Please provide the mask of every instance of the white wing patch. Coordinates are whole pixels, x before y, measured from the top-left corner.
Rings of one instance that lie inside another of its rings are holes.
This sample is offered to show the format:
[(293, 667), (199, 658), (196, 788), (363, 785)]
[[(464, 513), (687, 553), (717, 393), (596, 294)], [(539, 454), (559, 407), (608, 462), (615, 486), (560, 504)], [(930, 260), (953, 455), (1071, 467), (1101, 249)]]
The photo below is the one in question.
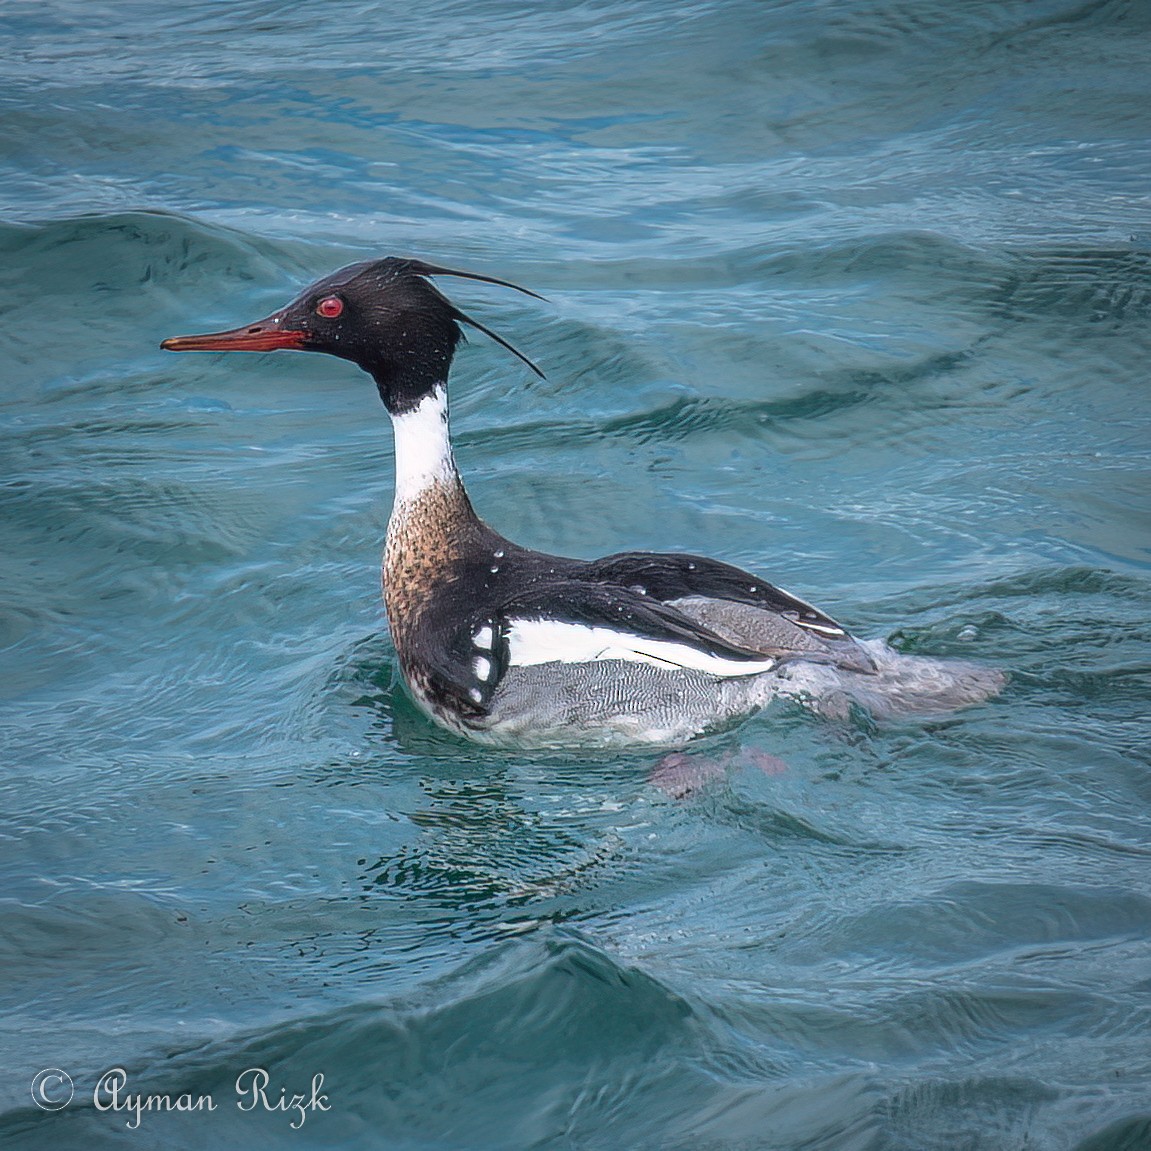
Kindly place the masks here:
[[(781, 614), (796, 625), (823, 635), (834, 638), (847, 638), (848, 634), (845, 629), (840, 626), (831, 623), (823, 624), (799, 618), (798, 613), (788, 611)], [(813, 605), (776, 584), (776, 590), (808, 610), (813, 615), (817, 616), (821, 614)], [(751, 591), (755, 593), (756, 587), (752, 586)]]
[(666, 668), (702, 671), (718, 677), (731, 677), (762, 673), (776, 668), (777, 660), (770, 658), (744, 661), (713, 655), (686, 644), (657, 640), (613, 629), (553, 620), (521, 620), (511, 620), (508, 632), (509, 664), (524, 666), (555, 662), (576, 663), (616, 660), (644, 663)]
[(783, 615), (798, 626), (831, 638), (843, 638), (848, 635), (842, 627), (817, 623), (801, 619), (794, 613), (788, 612)]

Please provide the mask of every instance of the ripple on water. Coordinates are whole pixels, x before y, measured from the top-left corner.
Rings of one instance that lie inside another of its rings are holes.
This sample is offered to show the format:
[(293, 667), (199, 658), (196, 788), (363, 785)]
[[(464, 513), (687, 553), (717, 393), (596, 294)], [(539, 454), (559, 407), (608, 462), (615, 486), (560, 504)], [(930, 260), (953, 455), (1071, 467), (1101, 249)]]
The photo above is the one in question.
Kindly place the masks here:
[[(5, 140), (0, 238), (5, 384), (0, 421), (4, 770), (0, 825), (4, 1043), (36, 1066), (0, 1084), (0, 1142), (30, 1150), (50, 1145), (528, 1147), (1143, 1151), (1148, 1137), (1148, 897), (1146, 392), (1148, 324), (1147, 150), (1147, 4), (1061, 0), (951, 6), (884, 0), (793, 3), (518, 5), (356, 6), (192, 5), (114, 5), (8, 5), (4, 11)], [(391, 492), (392, 442), (370, 380), (325, 356), (165, 357), (159, 340), (264, 316), (318, 273), (389, 251), (503, 276), (549, 295), (546, 304), (459, 282), (452, 298), (541, 363), (541, 383), (480, 337), (461, 350), (452, 386), (458, 450), (482, 514), (518, 541), (571, 555), (644, 547), (715, 553), (795, 588), (860, 631), (916, 653), (980, 660), (1010, 675), (991, 705), (916, 724), (820, 723), (797, 707), (777, 707), (699, 746), (670, 773), (643, 757), (499, 756), (432, 729), (403, 692), (378, 602), (378, 549)], [(96, 1072), (120, 1062), (142, 1088), (221, 1092), (215, 1116), (151, 1116), (132, 1134), (89, 1106), (32, 1115), (26, 1085), (38, 1067), (68, 1067), (83, 1098)], [(325, 1073), (335, 1109), (292, 1132), (284, 1116), (242, 1116), (231, 1105), (235, 1074), (255, 1064), (293, 1091)]]

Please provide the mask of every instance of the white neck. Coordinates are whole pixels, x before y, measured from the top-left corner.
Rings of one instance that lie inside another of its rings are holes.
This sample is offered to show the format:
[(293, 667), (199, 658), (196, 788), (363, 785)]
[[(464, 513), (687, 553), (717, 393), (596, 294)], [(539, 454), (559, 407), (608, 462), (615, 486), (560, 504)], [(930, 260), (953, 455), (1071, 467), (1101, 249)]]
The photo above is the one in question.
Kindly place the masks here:
[(411, 411), (392, 417), (395, 443), (395, 502), (398, 506), (416, 499), (431, 486), (450, 482), (457, 474), (449, 437), (446, 388), (439, 386)]

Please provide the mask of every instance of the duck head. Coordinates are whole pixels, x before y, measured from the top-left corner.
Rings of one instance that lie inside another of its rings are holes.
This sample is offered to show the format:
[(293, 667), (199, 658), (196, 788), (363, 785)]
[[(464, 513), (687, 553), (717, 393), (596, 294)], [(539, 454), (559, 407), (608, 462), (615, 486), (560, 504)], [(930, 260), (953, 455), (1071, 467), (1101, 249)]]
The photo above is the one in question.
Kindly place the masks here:
[(461, 322), (478, 329), (515, 354), (537, 375), (543, 376), (537, 367), (504, 339), (458, 309), (429, 281), (432, 276), (455, 276), (508, 287), (542, 300), (536, 293), (493, 277), (443, 268), (415, 260), (389, 257), (352, 264), (313, 283), (283, 308), (254, 323), (226, 331), (165, 339), (160, 346), (169, 351), (270, 351), (283, 349), (322, 352), (352, 361), (374, 377), (384, 404), (394, 416), (412, 410), (424, 397), (446, 382), (454, 353), (462, 335)]

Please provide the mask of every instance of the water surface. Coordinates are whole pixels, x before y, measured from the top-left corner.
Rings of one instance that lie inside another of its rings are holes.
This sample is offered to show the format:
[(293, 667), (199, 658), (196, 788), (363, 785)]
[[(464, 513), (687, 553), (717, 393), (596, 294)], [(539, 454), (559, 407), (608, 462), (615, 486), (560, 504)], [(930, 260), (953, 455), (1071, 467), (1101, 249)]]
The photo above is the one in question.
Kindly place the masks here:
[[(1151, 360), (1151, 94), (1147, 77), (1148, 8), (1136, 2), (893, 3), (471, 3), (304, 5), (8, 2), (0, 15), (0, 283), (6, 384), (0, 409), (2, 795), (3, 1143), (14, 1148), (215, 1147), (839, 1149), (1113, 1151), (1151, 1146), (1151, 777), (1148, 773), (1148, 364)], [(863, 633), (915, 652), (978, 659), (1010, 673), (1007, 691), (989, 705), (925, 722), (828, 724), (791, 705), (772, 709), (694, 749), (719, 776), (686, 796), (650, 782), (659, 756), (555, 757), (484, 752), (434, 730), (403, 695), (378, 595), (378, 555), (391, 498), (393, 446), (368, 378), (325, 356), (164, 357), (160, 338), (258, 319), (312, 278), (355, 258), (401, 253), (517, 280), (549, 302), (456, 282), (453, 298), (541, 363), (544, 383), (479, 335), (460, 353), (452, 383), (457, 453), (480, 513), (519, 543), (583, 557), (631, 548), (700, 550), (770, 575)], [(212, 1095), (216, 1111), (132, 1116), (93, 1107), (95, 1082), (118, 1066), (138, 1093)], [(240, 1112), (234, 1082), (246, 1068), (267, 1069), (272, 1101), (323, 1074), (330, 1111)], [(45, 1068), (67, 1071), (76, 1095), (62, 1111), (37, 1110), (28, 1089)]]

